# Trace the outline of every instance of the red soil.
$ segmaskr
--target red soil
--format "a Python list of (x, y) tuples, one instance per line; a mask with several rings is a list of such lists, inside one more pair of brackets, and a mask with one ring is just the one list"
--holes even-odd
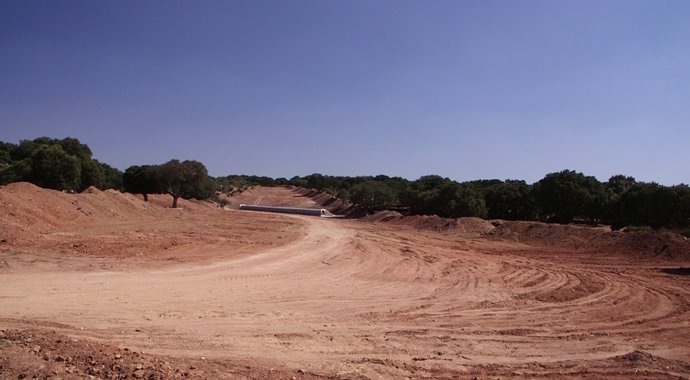
[[(169, 196), (155, 196), (147, 203), (137, 196), (93, 189), (81, 194), (67, 194), (15, 183), (0, 190), (0, 378), (293, 378), (484, 378), (488, 377), (597, 378), (687, 378), (690, 371), (690, 277), (661, 272), (662, 268), (690, 267), (687, 239), (671, 234), (627, 234), (586, 228), (505, 221), (497, 227), (478, 219), (403, 218), (392, 213), (358, 221), (217, 209), (205, 203), (181, 201), (182, 209), (169, 209)], [(254, 188), (233, 199), (233, 206), (239, 202), (319, 208), (324, 202), (293, 188)]]

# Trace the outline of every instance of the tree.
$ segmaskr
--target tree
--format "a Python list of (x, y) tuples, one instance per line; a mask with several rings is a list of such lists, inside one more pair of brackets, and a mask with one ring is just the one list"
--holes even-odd
[(528, 220), (534, 218), (534, 212), (530, 196), (531, 187), (524, 181), (507, 181), (494, 184), (485, 190), (484, 196), (486, 201), (487, 213), (488, 218), (493, 219), (520, 220)]
[[(678, 198), (679, 206), (679, 211), (678, 220), (676, 223), (676, 227), (686, 228), (690, 227), (690, 186), (682, 184), (672, 187)], [(686, 231), (686, 237), (688, 232), (690, 231)]]
[(603, 186), (596, 178), (573, 171), (565, 170), (560, 172), (547, 174), (544, 178), (534, 185), (533, 196), (542, 218), (549, 222), (568, 223), (577, 217), (583, 218), (592, 224), (600, 219), (606, 202), (606, 194)]
[(86, 159), (79, 159), (78, 156), (71, 156), (75, 157), (79, 160), (80, 168), (80, 181), (79, 190), (81, 191), (91, 186), (100, 187), (104, 180), (104, 175), (102, 170), (98, 162), (90, 158)]
[(110, 166), (110, 165), (96, 161), (98, 164), (101, 172), (101, 176), (102, 180), (98, 188), (103, 190), (106, 189), (114, 189), (119, 190), (123, 188), (123, 173), (119, 170)]
[(285, 186), (289, 185), (289, 181), (288, 179), (284, 177), (279, 177), (281, 178), (276, 178), (274, 182), (276, 186)]
[(69, 155), (78, 159), (80, 164), (80, 184), (79, 189), (80, 191), (92, 186), (100, 187), (104, 179), (102, 170), (98, 162), (92, 158), (92, 150), (85, 144), (83, 144), (76, 138), (67, 137), (61, 140), (55, 140), (47, 138), (40, 138), (34, 141), (39, 143), (58, 145)]
[(637, 183), (634, 177), (621, 175), (614, 175), (607, 181), (605, 185), (607, 190), (612, 198), (616, 198), (620, 196), (631, 188)]
[(81, 161), (86, 161), (92, 159), (92, 151), (86, 144), (82, 144), (79, 140), (75, 138), (67, 137), (61, 140), (56, 140), (43, 137), (33, 141), (43, 144), (50, 145), (56, 144), (60, 145), (65, 152), (70, 155), (74, 156)]
[(184, 198), (194, 198), (199, 200), (212, 198), (216, 196), (216, 185), (214, 181), (210, 176), (206, 176), (195, 189), (194, 189)]
[(685, 186), (681, 186), (672, 188), (659, 185), (655, 183), (637, 183), (627, 191), (611, 205), (612, 213), (611, 223), (614, 230), (627, 226), (649, 226), (655, 229), (665, 227), (669, 228), (687, 225), (688, 205), (683, 203), (688, 202), (690, 190)]
[(293, 186), (303, 187), (307, 187), (307, 180), (301, 177), (297, 176), (293, 176), (289, 181)]
[(14, 144), (2, 142), (0, 140), (0, 169), (10, 166), (12, 162), (11, 155), (12, 150), (16, 148)]
[(405, 193), (404, 202), (410, 206), (410, 212), (414, 214), (435, 215), (454, 218), (471, 216), (478, 217), (486, 217), (486, 207), (484, 199), (482, 195), (470, 185), (463, 185), (449, 179), (433, 175), (431, 176), (424, 176), (413, 182)]
[(159, 166), (157, 170), (160, 176), (161, 189), (173, 197), (172, 207), (176, 209), (178, 200), (181, 197), (186, 199), (202, 192), (208, 176), (205, 166), (201, 163), (196, 161), (188, 160), (181, 162), (178, 160), (172, 160)]
[(451, 215), (453, 217), (473, 217), (486, 218), (487, 213), (485, 200), (481, 193), (469, 186), (463, 185), (461, 184), (456, 192), (455, 196), (450, 205)]
[(306, 187), (317, 189), (322, 189), (326, 187), (326, 177), (323, 175), (318, 173), (314, 173), (303, 178), (306, 180)]
[(29, 158), (26, 159), (12, 162), (10, 165), (0, 170), (0, 185), (8, 184), (13, 182), (24, 181), (29, 181), (29, 174), (31, 171), (31, 163)]
[(148, 194), (153, 194), (162, 192), (161, 186), (160, 175), (156, 165), (146, 165), (138, 166), (134, 165), (126, 169), (122, 176), (122, 186), (125, 191), (135, 194), (142, 194), (145, 201), (148, 201)]
[(80, 184), (81, 166), (79, 160), (75, 157), (66, 153), (59, 145), (45, 145), (38, 148), (32, 155), (30, 159), (30, 168), (28, 176), (31, 182), (41, 187), (59, 190), (66, 190), (75, 191), (80, 189)]
[(51, 139), (43, 137), (44, 138), (38, 138), (34, 140), (23, 140), (10, 152), (10, 156), (13, 161), (20, 161), (25, 159), (29, 159), (34, 152), (42, 145), (53, 145), (45, 143)]
[[(28, 181), (40, 186), (61, 190), (81, 191), (90, 186), (102, 187), (105, 173), (99, 162), (93, 159), (91, 149), (77, 139), (68, 137), (61, 140), (45, 137), (40, 137), (33, 140), (22, 140), (19, 145), (0, 143), (0, 183), (6, 183), (18, 181)], [(52, 160), (61, 160), (65, 162), (46, 162), (46, 154)], [(68, 172), (58, 174), (60, 168), (65, 168)], [(75, 161), (79, 167), (76, 171), (72, 165)], [(43, 170), (51, 170), (44, 174)], [(79, 178), (71, 178), (75, 176)]]
[(397, 202), (396, 195), (392, 188), (388, 187), (385, 183), (378, 181), (370, 180), (355, 185), (351, 188), (349, 197), (352, 202), (360, 206), (365, 207), (370, 210), (379, 210), (388, 208), (392, 206)]

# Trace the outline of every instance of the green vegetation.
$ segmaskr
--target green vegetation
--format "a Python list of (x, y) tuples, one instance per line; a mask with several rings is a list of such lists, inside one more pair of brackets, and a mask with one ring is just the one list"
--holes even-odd
[(405, 206), (409, 206), (411, 213), (416, 214), (433, 214), (445, 217), (462, 217), (467, 216), (486, 217), (486, 205), (483, 196), (469, 183), (461, 184), (447, 178), (443, 178), (439, 176), (431, 175), (433, 176), (424, 176), (417, 180), (410, 183), (405, 193)]
[(92, 158), (92, 153), (88, 146), (80, 143), (76, 138), (66, 138), (61, 140), (42, 137), (34, 140), (24, 140), (17, 145), (9, 143), (0, 142), (0, 184), (22, 181), (30, 182), (42, 187), (59, 190), (74, 191), (83, 191), (91, 185), (101, 189), (110, 188), (120, 188), (122, 173), (118, 170), (100, 162)]
[(132, 166), (126, 169), (122, 177), (123, 189), (128, 192), (136, 194), (142, 194), (145, 201), (148, 201), (148, 194), (154, 194), (162, 192), (162, 187), (159, 178), (159, 173), (157, 170), (157, 166), (149, 165), (143, 165), (141, 166)]
[(143, 194), (145, 200), (152, 194), (166, 193), (173, 197), (172, 207), (176, 207), (179, 198), (214, 199), (221, 201), (215, 194), (222, 193), (230, 195), (256, 185), (267, 186), (301, 186), (325, 192), (370, 212), (387, 209), (401, 212), (408, 215), (435, 215), (452, 218), (470, 216), (493, 219), (545, 221), (552, 223), (606, 223), (617, 229), (625, 227), (634, 228), (672, 229), (690, 235), (690, 187), (683, 185), (668, 187), (653, 183), (638, 182), (632, 177), (617, 174), (604, 183), (591, 176), (569, 170), (547, 174), (543, 179), (531, 185), (522, 180), (483, 180), (460, 182), (434, 175), (425, 176), (413, 181), (398, 177), (378, 176), (347, 177), (322, 175), (317, 173), (302, 177), (282, 178), (275, 179), (263, 176), (232, 175), (214, 178), (208, 176), (205, 166), (201, 162), (172, 160), (160, 165), (137, 165), (127, 168), (124, 173), (92, 158), (92, 153), (88, 146), (73, 138), (59, 140), (42, 137), (34, 140), (25, 140), (17, 144), (0, 142), (0, 185), (18, 181), (27, 181), (46, 188), (69, 191), (81, 191), (89, 187), (122, 189), (129, 192)]
[(176, 209), (178, 200), (181, 196), (186, 199), (192, 198), (201, 199), (209, 198), (214, 192), (213, 185), (208, 176), (205, 166), (200, 162), (188, 160), (181, 162), (177, 160), (172, 160), (158, 167), (160, 185), (162, 190), (173, 197), (172, 207)]
[(690, 226), (690, 188), (684, 185), (671, 187), (667, 187), (652, 183), (635, 183), (629, 189), (610, 203), (607, 212), (610, 222), (614, 228), (621, 228), (627, 226), (649, 226), (655, 229), (665, 228), (683, 228), (687, 230)]
[(162, 165), (131, 166), (124, 173), (106, 164), (93, 159), (90, 148), (75, 138), (55, 139), (41, 137), (34, 140), (24, 140), (17, 144), (0, 142), (0, 185), (22, 181), (30, 182), (41, 187), (65, 191), (82, 191), (91, 186), (101, 189), (121, 189), (134, 193), (141, 193), (147, 201), (148, 194), (167, 193), (173, 197), (172, 207), (177, 207), (178, 198), (190, 198), (205, 199), (215, 196), (215, 183), (208, 175), (205, 167), (201, 162), (172, 160)]
[(539, 217), (547, 222), (568, 223), (577, 218), (581, 218), (592, 224), (597, 223), (601, 218), (602, 212), (607, 200), (605, 188), (596, 178), (572, 171), (566, 170), (561, 172), (548, 174), (541, 180), (535, 184), (532, 191), (534, 203), (539, 206)]
[(123, 173), (123, 186), (125, 191), (142, 194), (145, 201), (148, 201), (148, 194), (166, 193), (173, 197), (172, 207), (176, 209), (179, 197), (186, 199), (194, 198), (199, 199), (207, 199), (215, 196), (215, 184), (208, 175), (205, 166), (200, 162), (189, 160), (181, 162), (177, 160), (171, 160), (163, 164), (156, 165), (131, 166)]

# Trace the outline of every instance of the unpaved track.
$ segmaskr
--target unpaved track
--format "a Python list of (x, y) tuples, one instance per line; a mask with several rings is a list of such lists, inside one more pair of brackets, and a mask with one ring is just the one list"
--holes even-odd
[(308, 217), (289, 217), (307, 226), (304, 237), (288, 244), (249, 255), (212, 262), (117, 272), (78, 272), (0, 273), (0, 317), (4, 326), (19, 327), (26, 321), (39, 321), (54, 330), (59, 323), (69, 335), (129, 346), (150, 353), (176, 357), (235, 358), (268, 367), (275, 365), (304, 369), (308, 372), (343, 377), (453, 377), (472, 374), (530, 376), (665, 377), (687, 377), (690, 360), (690, 282), (687, 277), (659, 274), (658, 263), (637, 263), (617, 254), (611, 258), (580, 253), (554, 252), (517, 244), (423, 232), (388, 225)]

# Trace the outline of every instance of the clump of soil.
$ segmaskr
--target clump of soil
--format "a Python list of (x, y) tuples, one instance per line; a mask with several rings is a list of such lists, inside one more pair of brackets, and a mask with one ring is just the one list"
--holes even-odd
[(81, 193), (83, 194), (97, 194), (101, 193), (101, 190), (93, 186), (90, 186)]

